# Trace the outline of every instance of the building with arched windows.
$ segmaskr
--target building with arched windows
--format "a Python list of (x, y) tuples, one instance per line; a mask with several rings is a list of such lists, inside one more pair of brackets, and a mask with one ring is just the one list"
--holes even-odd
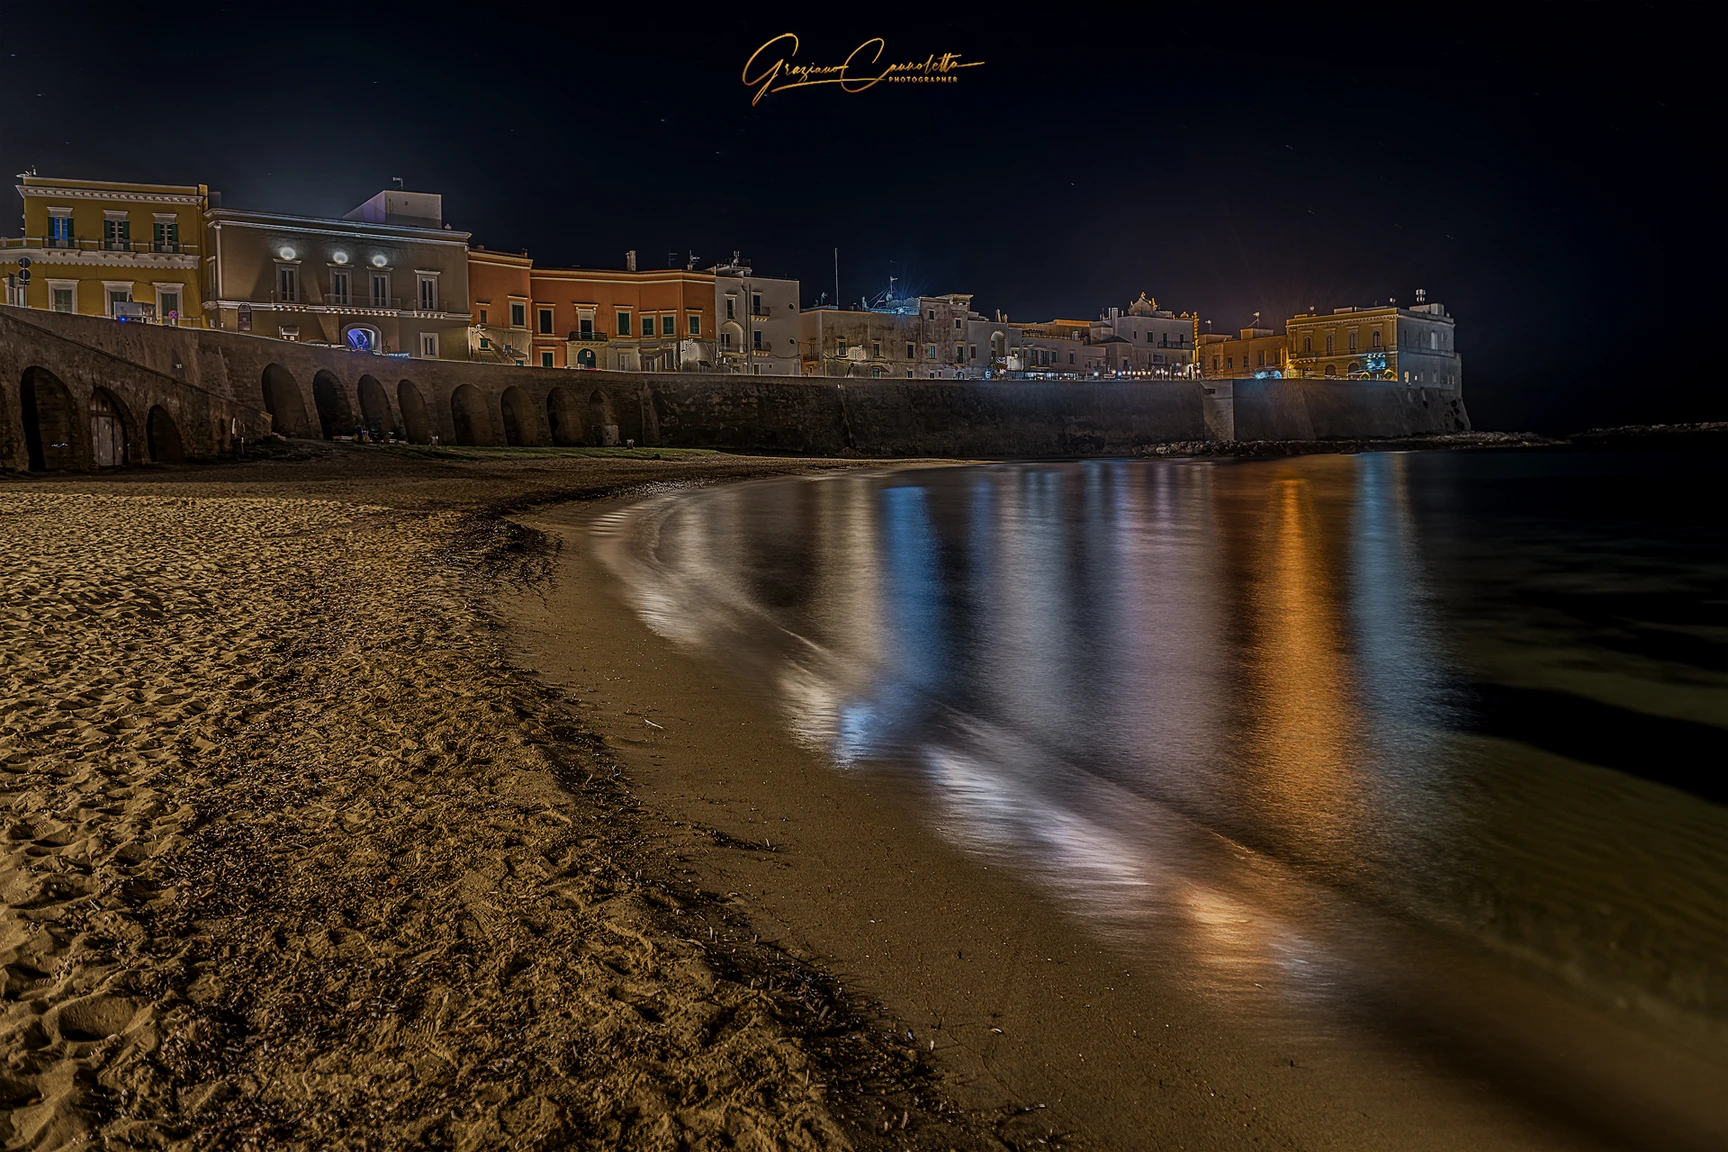
[(1461, 391), (1461, 359), (1456, 346), (1456, 323), (1441, 304), (1425, 302), (1421, 291), (1414, 306), (1341, 307), (1324, 314), (1305, 314), (1290, 318), (1286, 326), (1289, 354), (1289, 375), (1314, 378), (1395, 380), (1407, 385)]

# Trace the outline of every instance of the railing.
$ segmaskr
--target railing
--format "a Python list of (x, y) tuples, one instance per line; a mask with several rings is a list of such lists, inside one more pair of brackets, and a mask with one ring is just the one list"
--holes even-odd
[(0, 249), (27, 248), (85, 251), (105, 251), (197, 255), (199, 250), (197, 245), (178, 242), (157, 242), (153, 240), (115, 240), (76, 238), (65, 239), (53, 237), (0, 237)]
[(400, 310), (402, 303), (401, 298), (393, 297), (372, 296), (362, 293), (349, 293), (345, 294), (327, 293), (323, 297), (321, 303), (326, 306), (345, 308), (358, 308)]
[(607, 333), (596, 331), (580, 331), (570, 333), (567, 339), (571, 342), (583, 342), (604, 343), (610, 339)]

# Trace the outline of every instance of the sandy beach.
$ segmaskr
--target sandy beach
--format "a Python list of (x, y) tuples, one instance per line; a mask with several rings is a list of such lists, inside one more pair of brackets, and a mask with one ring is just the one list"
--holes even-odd
[(826, 465), (720, 456), (405, 453), (303, 444), (299, 460), (0, 483), (0, 772), (6, 840), (0, 863), (0, 1138), (8, 1148), (978, 1147), (994, 1143), (931, 1079), (927, 1047), (890, 1035), (830, 973), (753, 938), (724, 895), (695, 884), (665, 843), (679, 831), (636, 799), (613, 754), (564, 701), (512, 664), (492, 606), (502, 587), (539, 578), (551, 554), (497, 516), (498, 509)]

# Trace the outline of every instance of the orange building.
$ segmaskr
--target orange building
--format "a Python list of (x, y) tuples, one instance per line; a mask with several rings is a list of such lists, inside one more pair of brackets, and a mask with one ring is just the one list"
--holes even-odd
[(646, 271), (534, 268), (532, 258), (473, 248), (469, 255), (470, 292), (473, 303), (475, 358), (486, 361), (555, 368), (576, 367), (631, 371), (715, 370), (719, 363), (716, 329), (716, 278), (713, 272), (675, 269)]

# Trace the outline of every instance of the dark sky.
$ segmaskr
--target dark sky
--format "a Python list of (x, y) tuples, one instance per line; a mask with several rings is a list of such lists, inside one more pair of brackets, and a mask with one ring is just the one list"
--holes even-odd
[[(1197, 309), (1221, 331), (1315, 307), (1411, 300), (1420, 286), (1458, 317), (1467, 400), (1478, 427), (1565, 429), (1613, 423), (1728, 417), (1721, 364), (1728, 229), (1722, 82), (1728, 26), (1715, 6), (1553, 5), (1003, 7), (862, 5), (780, 8), (761, 5), (210, 5), (149, 35), (125, 5), (113, 51), (95, 51), (107, 21), (14, 3), (0, 15), (0, 49), (7, 72), (0, 149), (4, 172), (210, 184), (228, 205), (337, 216), (401, 175), (410, 189), (443, 192), (447, 219), (490, 248), (530, 251), (540, 263), (619, 267), (631, 247), (647, 268), (692, 251), (707, 265), (739, 248), (761, 274), (798, 276), (808, 303), (833, 286), (832, 249), (840, 248), (841, 296), (852, 301), (898, 276), (914, 290), (973, 292), (975, 308), (1020, 319), (1087, 318), (1146, 291), (1176, 311)], [(740, 74), (752, 50), (785, 30), (801, 35), (801, 62), (837, 63), (869, 36), (885, 37), (888, 60), (952, 52), (983, 63), (947, 85), (884, 85), (852, 95), (830, 87), (780, 92), (753, 106)]]

